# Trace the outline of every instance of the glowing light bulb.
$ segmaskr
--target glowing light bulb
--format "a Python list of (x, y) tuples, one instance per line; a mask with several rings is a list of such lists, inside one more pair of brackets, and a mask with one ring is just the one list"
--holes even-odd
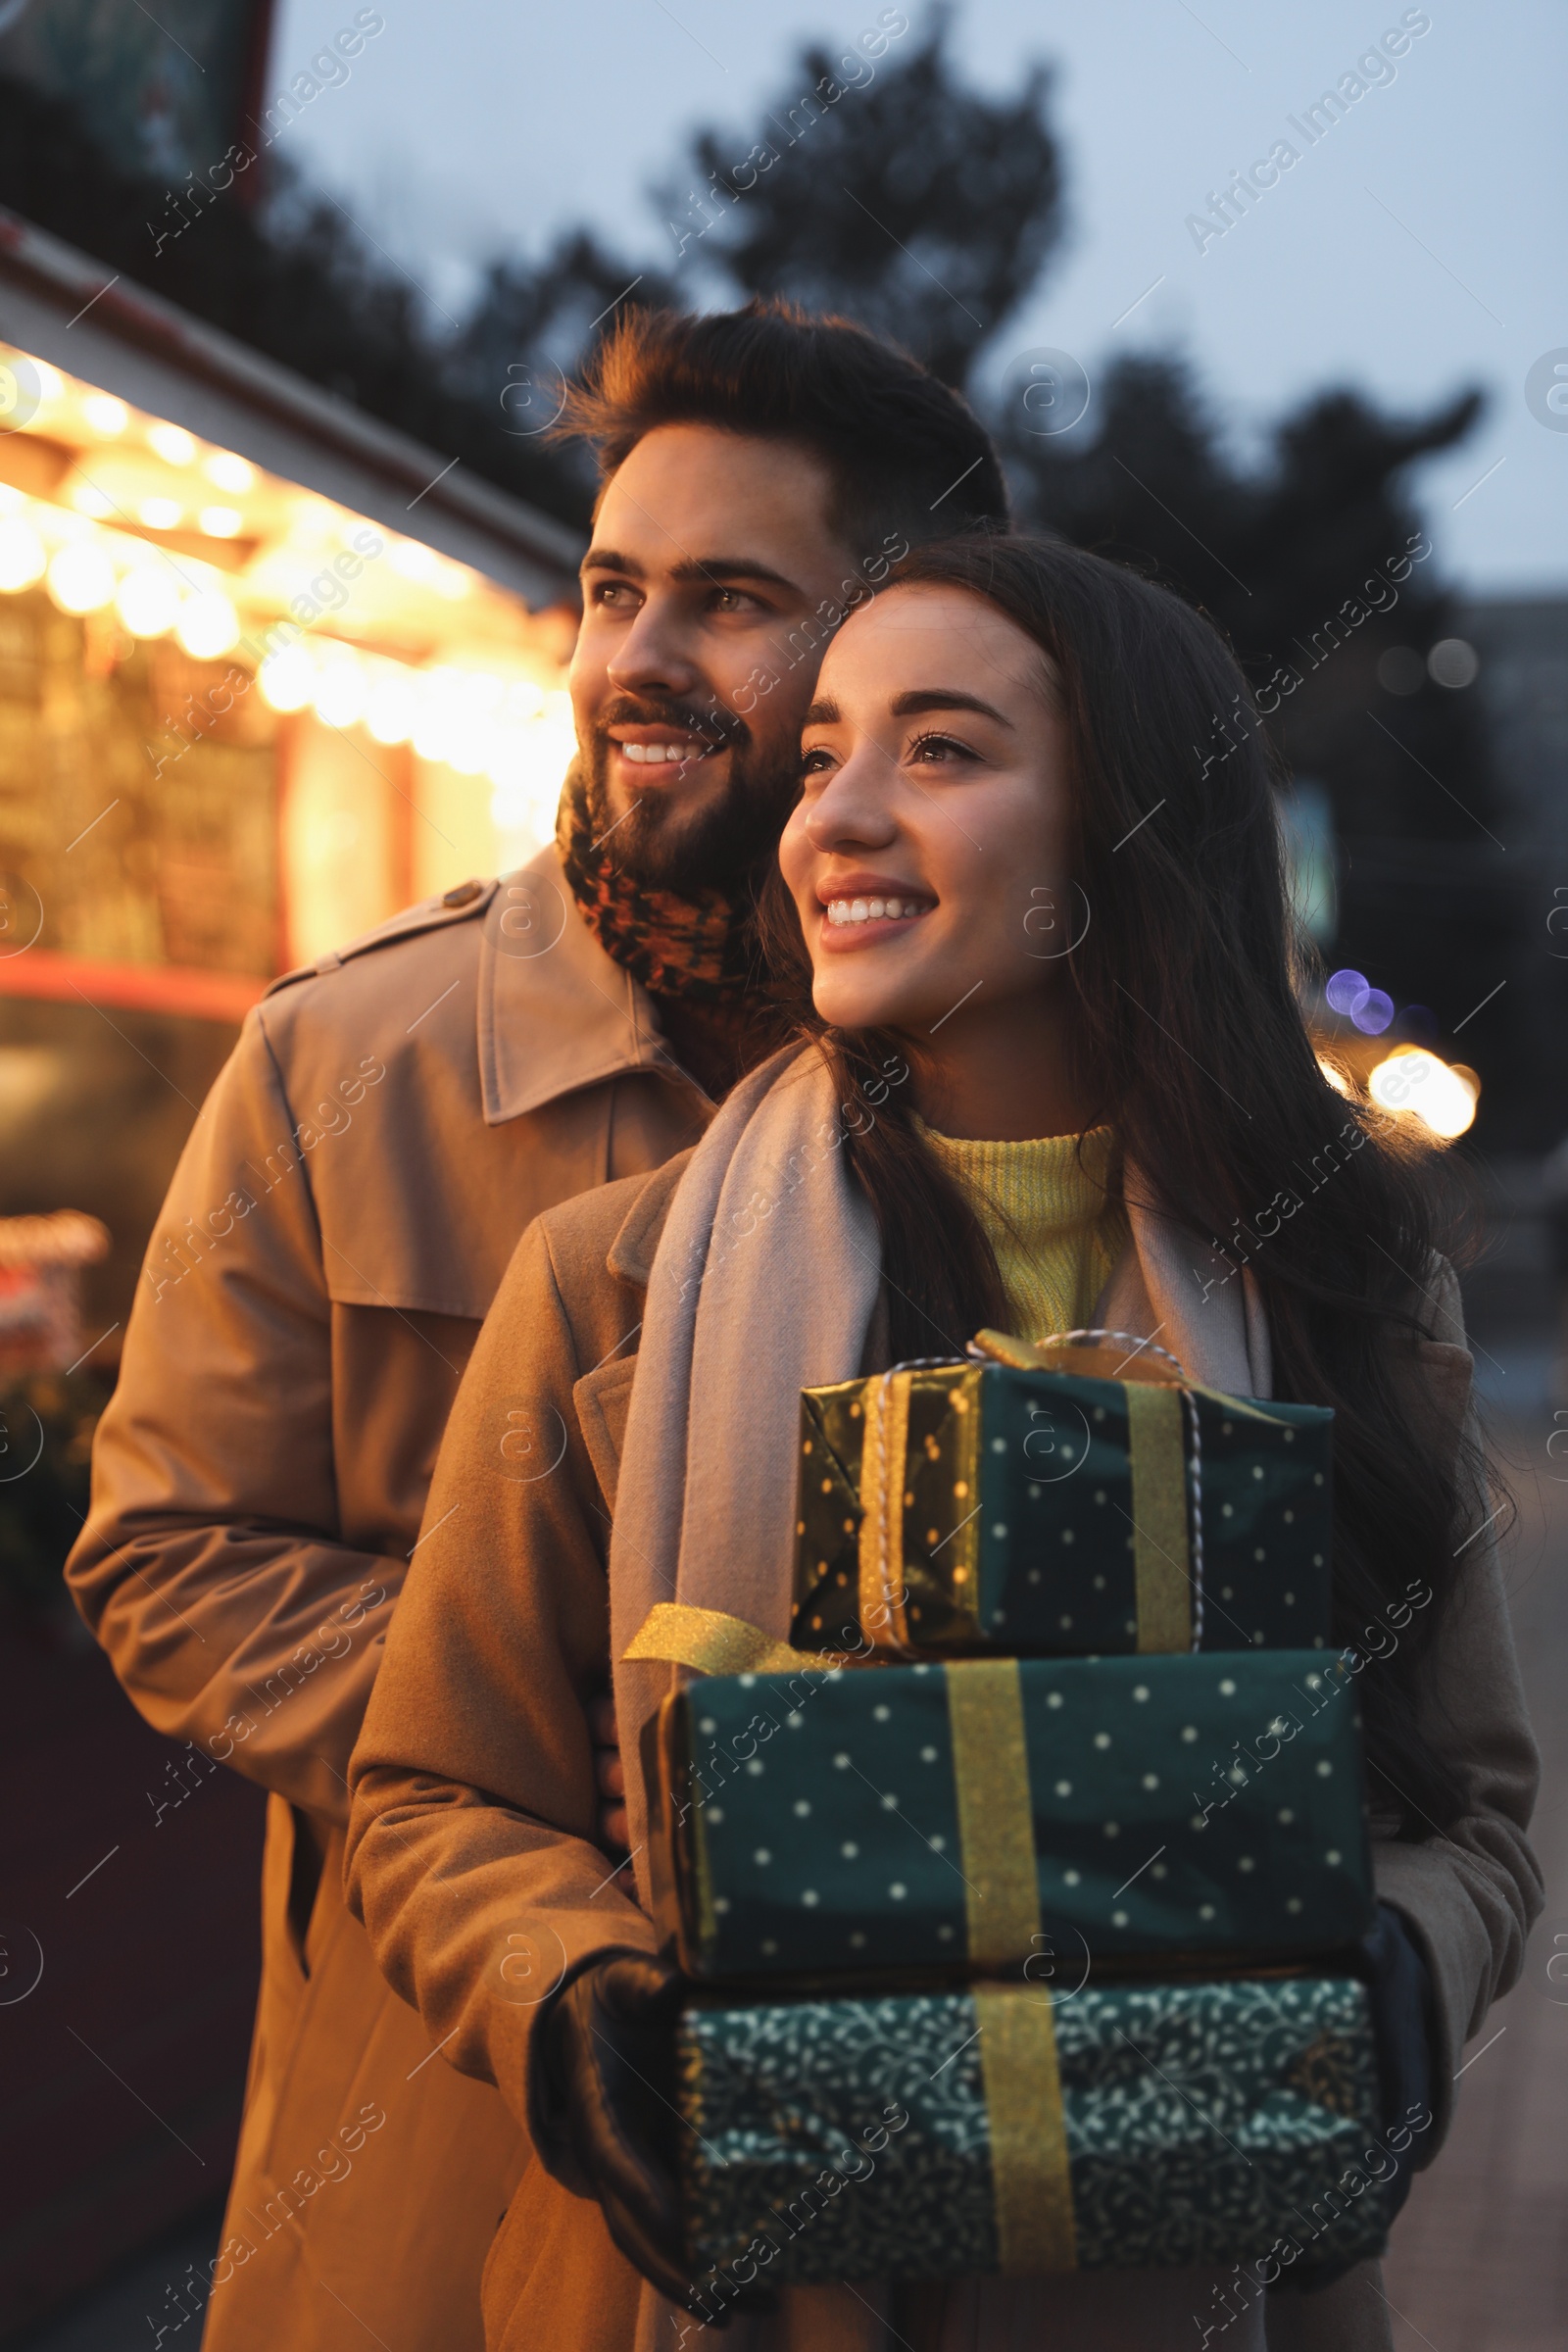
[(312, 700), (318, 715), (326, 724), (339, 728), (354, 725), (363, 713), (365, 690), (359, 663), (351, 653), (345, 656), (327, 657), (319, 673)]
[(190, 433), (176, 425), (160, 422), (149, 426), (147, 437), (150, 445), (158, 455), (171, 465), (183, 467), (191, 464), (196, 454), (196, 442)]
[(424, 585), (434, 585), (440, 571), (441, 560), (433, 551), (418, 541), (399, 540), (391, 547), (390, 558), (393, 568), (403, 576)]
[(0, 519), (0, 592), (17, 593), (35, 584), (44, 574), (48, 562), (47, 550), (36, 530), (24, 517), (13, 514)]
[(413, 683), (406, 672), (390, 664), (373, 675), (367, 697), (365, 716), (368, 729), (376, 742), (391, 745), (408, 741), (415, 728), (416, 705)]
[(59, 609), (73, 614), (82, 614), (109, 605), (116, 593), (116, 577), (114, 565), (101, 548), (91, 542), (80, 542), (61, 547), (49, 563), (46, 576), (49, 594)]
[(244, 517), (241, 512), (231, 507), (216, 505), (203, 508), (198, 515), (199, 527), (207, 535), (225, 538), (237, 535), (243, 527)]
[(182, 510), (178, 502), (171, 499), (155, 497), (142, 501), (137, 508), (138, 520), (148, 529), (169, 530), (176, 527), (181, 517)]
[(125, 574), (119, 584), (115, 600), (121, 618), (131, 634), (141, 639), (161, 636), (173, 627), (179, 609), (179, 592), (173, 575), (166, 570), (143, 564)]
[(128, 422), (129, 413), (124, 403), (110, 394), (94, 393), (84, 398), (81, 405), (85, 420), (99, 437), (107, 439), (117, 438), (123, 433)]
[(217, 591), (202, 591), (180, 602), (175, 634), (181, 647), (194, 659), (214, 659), (231, 649), (238, 639), (240, 630), (237, 613), (228, 599)]
[(256, 478), (255, 468), (242, 457), (226, 451), (213, 451), (205, 461), (203, 469), (209, 480), (217, 487), (232, 494), (243, 494), (254, 486)]
[(264, 698), (272, 709), (285, 713), (301, 710), (312, 700), (316, 682), (315, 666), (308, 654), (298, 647), (288, 647), (269, 657), (259, 670), (258, 681)]
[(97, 486), (87, 481), (80, 481), (74, 485), (70, 494), (72, 506), (78, 512), (96, 519), (104, 519), (114, 513), (113, 501)]

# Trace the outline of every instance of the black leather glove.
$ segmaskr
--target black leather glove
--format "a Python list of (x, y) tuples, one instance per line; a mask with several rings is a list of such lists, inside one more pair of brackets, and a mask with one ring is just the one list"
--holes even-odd
[(684, 2255), (677, 2140), (683, 2128), (677, 2107), (674, 2028), (687, 1986), (679, 1972), (643, 1954), (623, 1953), (592, 1961), (561, 1987), (536, 2025), (528, 2091), (530, 2135), (546, 2170), (571, 2191), (598, 2198), (613, 2242), (638, 2271), (669, 2299), (684, 2302), (691, 2284)]
[[(1409, 2190), (1412, 2172), (1428, 2165), (1437, 2152), (1430, 2126), (1436, 2109), (1433, 2056), (1435, 2005), (1426, 1961), (1398, 1910), (1380, 1901), (1375, 1926), (1360, 1947), (1370, 1998), (1378, 2058), (1385, 2140), (1399, 2169), (1392, 2193), (1391, 2216), (1400, 2208)], [(1406, 2138), (1403, 2150), (1394, 2145), (1390, 2136)]]
[[(1401, 1915), (1393, 1906), (1379, 1902), (1373, 1931), (1358, 1945), (1359, 1974), (1368, 1988), (1378, 2069), (1381, 2116), (1379, 2144), (1395, 2169), (1381, 2175), (1383, 2209), (1391, 2225), (1408, 2196), (1413, 2172), (1431, 2162), (1436, 2150), (1431, 2126), (1434, 2114), (1435, 2071), (1433, 2060), (1435, 2008), (1426, 1962)], [(1337, 2257), (1331, 2233), (1269, 2286), (1271, 2311), (1279, 2300), (1332, 2285), (1355, 2266)]]

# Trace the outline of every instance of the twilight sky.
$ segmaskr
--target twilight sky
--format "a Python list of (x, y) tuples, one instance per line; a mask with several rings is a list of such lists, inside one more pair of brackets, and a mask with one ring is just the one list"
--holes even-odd
[[(1193, 358), (1218, 413), (1243, 442), (1312, 389), (1351, 381), (1396, 407), (1422, 411), (1462, 384), (1480, 383), (1492, 397), (1472, 438), (1421, 477), (1422, 497), (1446, 571), (1464, 587), (1494, 593), (1568, 593), (1568, 429), (1548, 429), (1526, 405), (1531, 365), (1568, 344), (1567, 13), (1557, 0), (1437, 0), (1423, 9), (1364, 0), (1097, 0), (1094, 6), (965, 0), (955, 17), (951, 50), (977, 86), (1004, 91), (1036, 56), (1056, 65), (1053, 120), (1065, 147), (1070, 230), (1038, 294), (990, 347), (988, 370), (1036, 344), (1067, 349), (1091, 375), (1121, 348), (1179, 350)], [(586, 219), (632, 260), (672, 264), (675, 248), (644, 191), (672, 172), (692, 127), (710, 122), (748, 134), (762, 105), (791, 96), (800, 42), (815, 36), (835, 51), (879, 20), (881, 0), (775, 0), (765, 11), (710, 0), (583, 0), (552, 10), (506, 0), (381, 0), (386, 25), (356, 60), (348, 83), (321, 91), (285, 134), (297, 159), (443, 309), (460, 310), (477, 263), (500, 249), (536, 253), (557, 226)], [(1390, 30), (1429, 26), (1314, 146), (1289, 126)], [(269, 80), (280, 89), (357, 11), (347, 0), (281, 0)], [(1200, 250), (1185, 220), (1283, 138), (1301, 156), (1231, 229)], [(694, 273), (693, 301), (712, 298)]]

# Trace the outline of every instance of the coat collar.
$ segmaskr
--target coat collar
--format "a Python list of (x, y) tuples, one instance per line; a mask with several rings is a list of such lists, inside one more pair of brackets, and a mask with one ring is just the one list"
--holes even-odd
[[(1230, 1288), (1236, 1269), (1215, 1250), (1142, 1205), (1136, 1197), (1128, 1207), (1132, 1234), (1102, 1291), (1091, 1320), (1097, 1325), (1154, 1341), (1176, 1357), (1190, 1378), (1231, 1394), (1266, 1398), (1272, 1395), (1271, 1351), (1266, 1313), (1250, 1266)], [(674, 1194), (692, 1155), (687, 1150), (652, 1172), (637, 1192), (608, 1252), (608, 1270), (619, 1280), (646, 1291)], [(880, 1304), (867, 1343), (864, 1370), (882, 1365), (886, 1355), (885, 1320)]]
[(608, 956), (588, 928), (565, 883), (557, 850), (552, 843), (527, 865), (501, 879), (486, 910), (480, 950), (477, 1025), (478, 1064), (486, 1124), (502, 1124), (577, 1090), (628, 1072), (653, 1071), (690, 1088), (693, 1084), (673, 1058), (647, 992)]

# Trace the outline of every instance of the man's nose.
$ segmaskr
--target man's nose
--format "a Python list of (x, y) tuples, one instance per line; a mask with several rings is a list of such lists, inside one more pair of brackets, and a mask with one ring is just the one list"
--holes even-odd
[(644, 605), (609, 662), (607, 673), (612, 685), (622, 692), (689, 696), (704, 684), (702, 671), (679, 616), (652, 601)]

